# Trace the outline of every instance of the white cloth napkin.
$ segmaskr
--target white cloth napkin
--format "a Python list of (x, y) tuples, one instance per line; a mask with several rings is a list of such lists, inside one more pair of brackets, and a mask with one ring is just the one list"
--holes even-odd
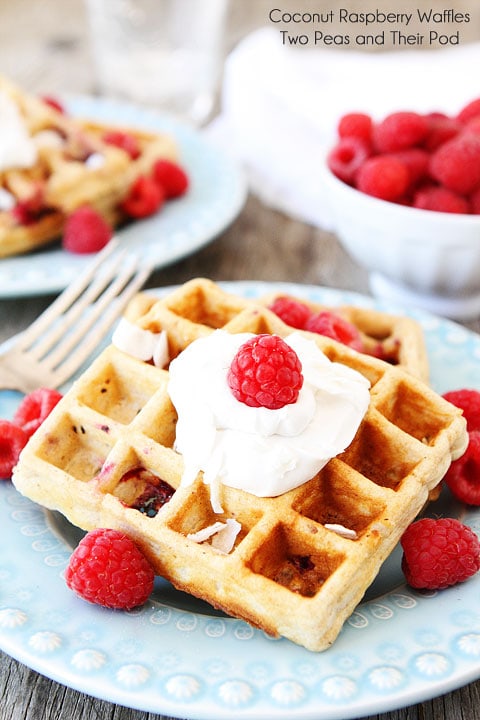
[(263, 28), (244, 38), (227, 58), (222, 89), (220, 116), (206, 130), (212, 139), (234, 154), (246, 170), (252, 191), (269, 205), (304, 221), (328, 230), (334, 230), (327, 203), (323, 193), (320, 168), (326, 153), (335, 140), (336, 123), (342, 114), (353, 111), (367, 112), (377, 119), (392, 111), (403, 110), (456, 112), (469, 101), (480, 96), (480, 43), (435, 50), (410, 50), (373, 53), (332, 49), (295, 49), (282, 45), (279, 31)]

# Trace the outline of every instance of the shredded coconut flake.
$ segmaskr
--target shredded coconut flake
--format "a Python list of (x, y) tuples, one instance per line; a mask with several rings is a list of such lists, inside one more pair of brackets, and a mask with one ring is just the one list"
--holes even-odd
[(240, 523), (234, 519), (230, 518), (223, 522), (219, 521), (194, 533), (187, 534), (187, 539), (191, 540), (200, 544), (205, 542), (211, 539), (211, 544), (212, 548), (221, 553), (226, 554), (230, 553), (234, 546), (236, 538), (241, 528)]
[(334, 532), (342, 537), (349, 539), (357, 539), (358, 535), (354, 530), (347, 528), (340, 524), (325, 524), (324, 527), (328, 530)]

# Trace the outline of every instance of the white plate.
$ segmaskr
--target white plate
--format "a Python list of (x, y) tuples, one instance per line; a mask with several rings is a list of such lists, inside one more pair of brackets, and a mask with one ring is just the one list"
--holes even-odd
[[(67, 589), (61, 576), (80, 531), (20, 496), (8, 481), (0, 484), (0, 526), (2, 530), (2, 553), (0, 559), (0, 648), (25, 664), (63, 684), (105, 700), (142, 710), (183, 718), (216, 720), (252, 718), (264, 720), (346, 720), (398, 708), (442, 694), (480, 677), (480, 575), (442, 592), (417, 593), (404, 585), (398, 548), (385, 564), (366, 597), (346, 623), (335, 645), (324, 653), (314, 654), (284, 639), (274, 640), (247, 624), (213, 611), (210, 607), (158, 581), (154, 595), (144, 608), (131, 612), (108, 611), (80, 600)], [(461, 387), (479, 387), (480, 337), (451, 322), (418, 312), (413, 314), (425, 330), (432, 371), (432, 384), (440, 392)], [(317, 287), (253, 283), (229, 283), (224, 287), (251, 297), (279, 288), (327, 304), (354, 303), (394, 311), (397, 309), (354, 294)], [(456, 516), (480, 533), (480, 509), (467, 509), (445, 492), (430, 512)], [(0, 416), (10, 416), (19, 398), (18, 393), (0, 392)]]
[[(148, 109), (111, 100), (82, 96), (76, 96), (64, 102), (68, 110), (74, 116), (91, 118), (99, 121), (162, 131), (172, 135), (178, 143), (180, 159), (188, 174), (191, 182), (189, 190), (182, 198), (166, 203), (159, 213), (149, 218), (131, 223), (117, 233), (123, 245), (140, 250), (143, 257), (159, 269), (192, 253), (211, 241), (232, 222), (244, 205), (247, 190), (245, 178), (235, 162), (209, 142), (197, 131), (169, 117)], [(78, 255), (62, 250), (59, 242), (46, 248), (26, 255), (0, 259), (0, 298), (23, 296), (51, 293), (64, 289), (89, 261), (90, 255)]]

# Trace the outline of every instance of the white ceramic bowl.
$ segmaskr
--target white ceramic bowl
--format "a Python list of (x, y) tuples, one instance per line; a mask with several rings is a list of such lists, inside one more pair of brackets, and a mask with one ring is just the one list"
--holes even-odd
[(464, 215), (421, 210), (377, 199), (359, 191), (340, 181), (324, 166), (324, 181), (336, 233), (351, 256), (369, 271), (370, 287), (374, 295), (410, 306), (416, 306), (454, 319), (469, 319), (480, 316), (480, 215)]

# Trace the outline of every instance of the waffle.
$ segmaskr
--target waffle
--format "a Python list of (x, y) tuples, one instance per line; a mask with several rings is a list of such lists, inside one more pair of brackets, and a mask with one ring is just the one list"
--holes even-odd
[[(210, 488), (199, 474), (191, 485), (182, 484), (183, 460), (174, 449), (176, 413), (167, 393), (169, 372), (123, 352), (112, 344), (99, 355), (65, 395), (22, 452), (12, 480), (20, 492), (46, 507), (59, 511), (80, 528), (111, 527), (127, 533), (141, 547), (158, 574), (168, 579), (173, 585), (274, 636), (283, 636), (313, 651), (322, 651), (331, 645), (405, 529), (423, 507), (431, 490), (437, 486), (452, 461), (463, 453), (467, 442), (465, 422), (459, 411), (409, 372), (318, 335), (314, 340), (327, 357), (357, 370), (370, 381), (370, 405), (351, 445), (303, 485), (275, 498), (262, 498), (222, 485), (219, 490), (223, 513), (214, 513)], [(222, 327), (226, 332), (290, 333), (266, 308), (217, 290), (215, 285), (193, 281), (153, 304), (140, 297), (140, 307), (130, 309), (145, 329), (167, 332), (171, 358), (181, 352), (189, 343)], [(208, 541), (200, 542), (198, 533), (226, 520), (240, 523), (232, 550), (223, 554)]]
[[(59, 237), (63, 230), (66, 217), (79, 206), (87, 204), (93, 207), (114, 227), (126, 218), (119, 206), (127, 195), (132, 184), (140, 175), (147, 174), (159, 158), (176, 159), (177, 151), (174, 141), (169, 136), (127, 127), (112, 126), (87, 120), (71, 118), (35, 96), (28, 95), (0, 76), (0, 101), (3, 94), (13, 102), (22, 117), (27, 133), (37, 147), (37, 158), (33, 167), (0, 169), (0, 193), (7, 201), (0, 202), (0, 257), (24, 253), (46, 245)], [(137, 139), (140, 155), (134, 159), (124, 150), (103, 140), (105, 133), (112, 130), (125, 132)]]

